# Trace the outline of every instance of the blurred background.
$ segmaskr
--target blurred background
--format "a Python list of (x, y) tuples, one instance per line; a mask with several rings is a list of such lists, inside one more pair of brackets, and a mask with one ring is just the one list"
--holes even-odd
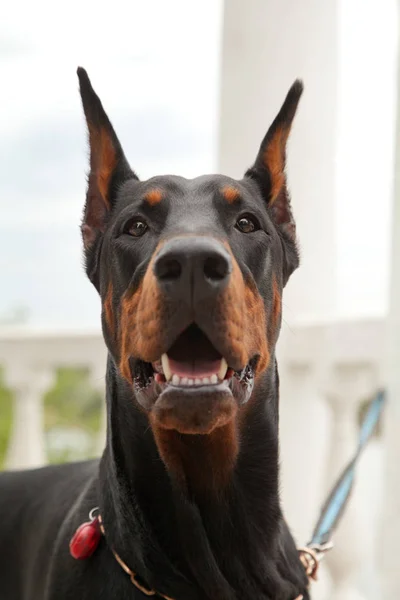
[(325, 493), (355, 449), (361, 416), (372, 397), (383, 386), (390, 394), (384, 422), (363, 457), (353, 498), (312, 598), (319, 600), (387, 600), (398, 597), (397, 541), (400, 537), (400, 266), (400, 189), (396, 184), (398, 57), (398, 9), (396, 0), (240, 0), (93, 2), (54, 3), (48, 0), (16, 1), (3, 10), (0, 25), (0, 74), (2, 79), (0, 130), (0, 468), (21, 468), (99, 455), (104, 445), (104, 379), (106, 354), (100, 331), (100, 302), (83, 272), (79, 226), (84, 201), (87, 160), (86, 134), (77, 85), (76, 66), (85, 66), (108, 112), (133, 168), (143, 178), (162, 173), (175, 173), (188, 177), (217, 170), (239, 178), (254, 160), (260, 142), (295, 78), (303, 78), (305, 90), (289, 144), (288, 173), (302, 254), (302, 266), (289, 282), (284, 299), (284, 322), (280, 341), (282, 497), (286, 515), (300, 545), (307, 542)]

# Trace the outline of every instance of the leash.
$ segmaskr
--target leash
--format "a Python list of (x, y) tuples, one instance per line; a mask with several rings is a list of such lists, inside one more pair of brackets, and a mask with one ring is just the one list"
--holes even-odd
[[(319, 518), (312, 534), (311, 541), (304, 547), (298, 549), (300, 559), (310, 582), (317, 579), (319, 566), (327, 551), (333, 548), (332, 536), (338, 525), (346, 507), (354, 484), (356, 466), (379, 421), (385, 402), (385, 392), (381, 390), (371, 402), (361, 425), (357, 449), (337, 480), (322, 507)], [(83, 523), (76, 531), (70, 542), (70, 554), (77, 559), (85, 559), (92, 555), (96, 549), (102, 535), (105, 537), (105, 532), (98, 506), (89, 512), (89, 522)], [(156, 596), (165, 600), (175, 600), (148, 587), (137, 574), (132, 571), (115, 550), (111, 548), (113, 555), (121, 567), (130, 578), (132, 584), (147, 596)], [(299, 595), (295, 600), (303, 600), (303, 596)]]
[(319, 564), (327, 552), (333, 548), (332, 536), (338, 525), (346, 507), (353, 488), (356, 467), (362, 454), (378, 423), (385, 404), (385, 392), (381, 389), (371, 402), (361, 425), (358, 444), (355, 453), (338, 478), (323, 505), (319, 518), (312, 534), (311, 540), (305, 547), (299, 549), (300, 558), (310, 579), (316, 579)]

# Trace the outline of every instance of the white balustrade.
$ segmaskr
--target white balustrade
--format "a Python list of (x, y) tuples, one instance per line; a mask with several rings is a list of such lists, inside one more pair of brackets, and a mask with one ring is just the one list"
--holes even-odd
[[(37, 467), (46, 463), (43, 414), (43, 396), (52, 386), (57, 368), (62, 367), (86, 367), (89, 371), (92, 385), (104, 395), (105, 379), (106, 349), (100, 333), (40, 332), (6, 328), (0, 334), (0, 364), (4, 370), (6, 385), (14, 392), (12, 432), (5, 463), (7, 468), (14, 469)], [(97, 447), (98, 452), (104, 447), (104, 433), (105, 427), (103, 419)]]
[[(336, 478), (353, 454), (358, 443), (359, 413), (363, 403), (369, 399), (383, 383), (385, 326), (383, 320), (367, 320), (363, 321), (291, 326), (290, 330), (284, 327), (279, 350), (279, 359), (281, 378), (281, 420), (282, 496), (287, 518), (296, 535), (298, 543), (304, 543), (310, 536), (312, 527), (318, 518), (321, 504)], [(320, 600), (375, 600), (378, 578), (375, 551), (375, 541), (377, 524), (375, 482), (380, 479), (370, 477), (367, 461), (373, 459), (376, 469), (376, 458), (381, 461), (381, 455), (370, 455), (367, 450), (358, 470), (352, 497), (340, 526), (334, 537), (335, 547), (323, 566), (321, 583), (313, 586), (313, 598)], [(365, 565), (371, 567), (366, 572)]]

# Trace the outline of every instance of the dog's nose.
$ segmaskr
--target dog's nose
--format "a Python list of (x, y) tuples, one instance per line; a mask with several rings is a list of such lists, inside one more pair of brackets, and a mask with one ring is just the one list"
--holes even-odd
[(231, 258), (227, 250), (216, 240), (212, 238), (189, 236), (170, 240), (164, 245), (158, 254), (154, 263), (154, 273), (160, 286), (167, 295), (172, 298), (185, 301), (191, 305), (196, 305), (199, 301), (217, 294), (227, 284), (232, 268)]

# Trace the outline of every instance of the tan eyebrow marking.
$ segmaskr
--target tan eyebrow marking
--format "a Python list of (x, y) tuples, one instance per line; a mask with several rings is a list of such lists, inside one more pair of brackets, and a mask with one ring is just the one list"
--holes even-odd
[(152, 206), (156, 205), (156, 204), (160, 203), (163, 197), (163, 192), (158, 188), (154, 188), (145, 193), (145, 200)]
[(239, 190), (232, 186), (228, 185), (222, 188), (221, 192), (226, 201), (230, 204), (234, 202), (238, 199), (240, 195)]

